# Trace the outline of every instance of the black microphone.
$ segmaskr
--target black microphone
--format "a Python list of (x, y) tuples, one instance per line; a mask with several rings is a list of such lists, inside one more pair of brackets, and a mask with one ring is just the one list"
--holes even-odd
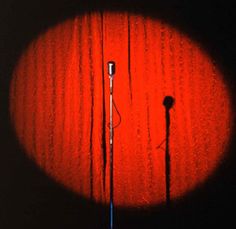
[(109, 76), (113, 76), (115, 73), (115, 62), (113, 61), (109, 61), (108, 64), (108, 72)]

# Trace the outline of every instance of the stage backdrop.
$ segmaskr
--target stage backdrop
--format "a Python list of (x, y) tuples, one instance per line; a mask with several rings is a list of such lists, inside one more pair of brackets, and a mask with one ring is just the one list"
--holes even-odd
[(22, 54), (15, 68), (10, 89), (10, 108), (12, 123), (18, 138), (27, 155), (48, 175), (67, 188), (86, 198), (105, 204), (109, 201), (109, 80), (107, 72), (107, 62), (111, 60), (116, 61), (116, 73), (114, 77), (114, 101), (117, 109), (114, 108), (114, 205), (125, 207), (135, 207), (156, 205), (164, 202), (166, 197), (165, 176), (165, 145), (166, 131), (165, 108), (162, 103), (165, 96), (172, 96), (176, 102), (170, 112), (170, 134), (169, 145), (171, 170), (170, 175), (170, 193), (172, 201), (195, 189), (210, 177), (223, 159), (230, 136), (231, 111), (230, 98), (221, 73), (214, 61), (200, 46), (186, 35), (160, 20), (124, 12), (91, 12), (68, 20), (49, 29), (33, 40)]

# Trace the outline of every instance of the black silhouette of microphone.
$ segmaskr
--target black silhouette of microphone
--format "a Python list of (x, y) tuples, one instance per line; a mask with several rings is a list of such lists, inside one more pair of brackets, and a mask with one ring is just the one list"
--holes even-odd
[(164, 101), (163, 99), (163, 104), (165, 108), (166, 126), (166, 138), (165, 157), (165, 165), (166, 183), (166, 204), (169, 209), (170, 205), (170, 183), (171, 173), (170, 175), (171, 170), (170, 165), (171, 167), (170, 159), (171, 161), (169, 146), (170, 127), (170, 109), (173, 107), (174, 103), (174, 98), (171, 96), (165, 96)]

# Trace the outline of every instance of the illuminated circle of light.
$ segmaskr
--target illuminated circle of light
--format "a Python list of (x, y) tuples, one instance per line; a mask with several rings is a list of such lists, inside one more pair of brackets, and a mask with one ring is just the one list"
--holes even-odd
[[(116, 74), (114, 80), (114, 97), (116, 106), (121, 116), (121, 123), (115, 128), (114, 143), (114, 201), (117, 206), (145, 206), (154, 205), (164, 202), (166, 197), (165, 182), (165, 142), (160, 146), (166, 136), (164, 97), (170, 94), (176, 101), (170, 112), (171, 123), (169, 144), (171, 160), (170, 187), (171, 200), (180, 197), (199, 186), (213, 173), (223, 156), (230, 137), (231, 108), (229, 95), (221, 73), (210, 57), (203, 51), (201, 47), (186, 36), (162, 21), (128, 13), (110, 12), (98, 13), (94, 12), (75, 17), (47, 30), (31, 43), (21, 56), (15, 68), (10, 88), (10, 108), (11, 118), (18, 137), (28, 156), (51, 177), (64, 186), (84, 197), (102, 203), (109, 202), (109, 78), (107, 74), (107, 62), (111, 60), (116, 61)], [(119, 122), (119, 116), (114, 110), (114, 125)]]

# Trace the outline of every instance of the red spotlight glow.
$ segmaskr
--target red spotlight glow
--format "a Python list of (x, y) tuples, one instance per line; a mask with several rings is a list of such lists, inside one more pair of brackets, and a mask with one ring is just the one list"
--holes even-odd
[[(84, 197), (102, 203), (107, 203), (109, 199), (109, 80), (107, 73), (107, 62), (111, 60), (116, 61), (116, 74), (114, 80), (114, 100), (121, 116), (121, 123), (114, 131), (114, 201), (117, 206), (144, 206), (155, 205), (165, 201), (165, 144), (158, 147), (166, 138), (164, 97), (168, 95), (175, 99), (175, 103), (170, 112), (171, 123), (169, 144), (170, 152), (170, 198), (175, 199), (194, 189), (201, 184), (213, 173), (223, 156), (230, 137), (231, 112), (229, 95), (221, 73), (210, 57), (194, 42), (185, 35), (161, 21), (142, 16), (125, 13), (111, 12), (98, 13), (94, 12), (73, 18), (48, 30), (32, 42), (21, 56), (14, 71), (10, 89), (10, 107), (11, 117), (19, 140), (29, 157), (50, 176), (62, 185)], [(120, 121), (118, 115), (114, 110), (114, 125)], [(106, 164), (104, 160), (104, 152), (106, 152)], [(103, 186), (105, 178), (105, 190)]]

